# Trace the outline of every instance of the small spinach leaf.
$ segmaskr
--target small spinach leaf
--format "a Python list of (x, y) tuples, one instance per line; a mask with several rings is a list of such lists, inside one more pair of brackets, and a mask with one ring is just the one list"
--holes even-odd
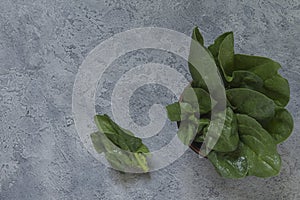
[(291, 134), (293, 129), (293, 119), (291, 115), (286, 109), (279, 107), (277, 107), (275, 111), (275, 115), (268, 123), (264, 124), (264, 128), (269, 132), (274, 139), (277, 144), (278, 144), (282, 142), (288, 138)]
[(271, 78), (265, 80), (264, 83), (264, 89), (261, 91), (267, 96), (272, 99), (273, 99), (276, 104), (283, 107), (286, 106), (289, 101), (290, 97), (290, 90), (288, 82), (286, 79), (277, 74), (278, 75), (275, 75)]
[(211, 120), (204, 118), (203, 118), (199, 119), (198, 133), (199, 132), (203, 130), (203, 129), (209, 125), (210, 121)]
[(166, 106), (168, 118), (172, 121), (180, 121), (185, 120), (193, 113), (193, 109), (191, 105), (188, 103), (180, 102), (176, 102), (167, 106)]
[[(212, 54), (216, 61), (218, 61), (219, 52), (220, 48), (221, 45), (224, 40), (228, 35), (232, 34), (232, 32), (228, 32), (224, 33), (217, 38), (214, 42), (214, 44), (210, 45), (208, 48), (209, 50)], [(219, 64), (218, 62), (216, 63)]]
[(230, 82), (232, 80), (231, 75), (233, 70), (234, 62), (234, 42), (233, 33), (231, 32), (227, 32), (218, 37), (215, 41), (213, 45), (209, 46), (208, 48), (212, 54), (218, 67), (221, 69), (222, 73), (222, 77), (223, 77), (228, 81)]
[(146, 154), (149, 153), (149, 149), (143, 144), (141, 139), (134, 136), (131, 132), (120, 127), (114, 122), (106, 115), (95, 115), (95, 122), (100, 132), (98, 132), (91, 134), (91, 138), (94, 146), (97, 152), (100, 153), (104, 152), (107, 159), (113, 167), (118, 167), (115, 169), (121, 170), (128, 168), (132, 167), (143, 170), (145, 172), (147, 172), (149, 168), (148, 167), (146, 158)]
[(225, 77), (227, 81), (231, 81), (231, 77), (230, 77), (233, 71), (234, 61), (234, 45), (233, 34), (231, 31), (224, 39), (221, 44), (220, 46), (218, 58), (220, 65), (220, 66), (223, 71)]
[(199, 123), (199, 119), (198, 119), (193, 115), (191, 115), (187, 120), (183, 121), (180, 122), (179, 129), (177, 133), (178, 137), (182, 142), (185, 145), (190, 145), (190, 144), (194, 139), (198, 131)]
[(192, 38), (192, 39), (196, 40), (198, 42), (203, 46), (204, 46), (204, 40), (202, 34), (200, 32), (198, 27), (196, 27), (193, 29)]
[[(225, 121), (222, 130), (221, 134), (216, 133), (210, 134), (210, 135), (206, 142), (206, 146), (216, 151), (221, 152), (230, 152), (235, 150), (238, 146), (239, 141), (239, 137), (237, 127), (237, 122), (236, 117), (234, 113), (230, 107), (226, 107), (226, 112)], [(204, 130), (207, 132), (203, 132), (204, 137), (206, 137), (208, 128)], [(215, 120), (214, 118), (213, 120), (219, 121), (217, 119), (222, 116), (218, 116), (218, 113)], [(216, 143), (214, 142), (217, 141)], [(214, 146), (212, 145), (215, 144)]]
[(182, 97), (182, 101), (191, 105), (192, 105), (193, 110), (199, 110), (200, 112), (200, 114), (204, 114), (210, 112), (212, 107), (213, 108), (216, 104), (216, 101), (213, 99), (211, 97), (204, 89), (199, 88), (195, 88), (187, 87), (183, 92)]
[(121, 171), (135, 171), (148, 172), (149, 168), (147, 162), (147, 157), (145, 154), (141, 153), (135, 153), (124, 151), (122, 150), (111, 142), (103, 133), (99, 132), (96, 132), (90, 135), (95, 149), (99, 154), (104, 153), (107, 160), (113, 168), (118, 170)]
[[(198, 49), (196, 45), (197, 45), (194, 41), (198, 42), (202, 47), (204, 43), (204, 42), (203, 38), (198, 28), (196, 26), (193, 30), (192, 37), (193, 41), (191, 43), (189, 58), (189, 61), (193, 59), (195, 57), (199, 56), (197, 51), (196, 53), (194, 49)], [(192, 86), (202, 88), (208, 91), (207, 86), (204, 80), (197, 69), (189, 62), (188, 64), (190, 73), (193, 79)]]

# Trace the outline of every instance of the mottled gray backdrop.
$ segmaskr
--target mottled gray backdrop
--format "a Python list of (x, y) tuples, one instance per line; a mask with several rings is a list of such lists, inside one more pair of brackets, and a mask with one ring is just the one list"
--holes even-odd
[[(37, 200), (52, 199), (156, 199), (160, 200), (171, 199), (254, 199), (258, 200), (291, 199), (300, 199), (300, 124), (300, 47), (300, 4), (298, 0), (239, 0), (220, 1), (212, 0), (200, 1), (192, 0), (128, 1), (88, 0), (84, 1), (70, 0), (35, 1), (31, 0), (0, 0), (0, 165), (0, 200), (29, 199)], [(292, 136), (278, 148), (283, 160), (282, 173), (276, 177), (265, 179), (250, 177), (240, 180), (229, 180), (219, 177), (209, 162), (204, 159), (200, 159), (190, 150), (173, 164), (161, 170), (145, 175), (122, 174), (107, 168), (88, 153), (81, 143), (74, 126), (71, 107), (73, 83), (79, 66), (90, 51), (101, 42), (117, 33), (136, 27), (152, 26), (168, 28), (190, 35), (192, 29), (195, 25), (199, 26), (208, 44), (218, 35), (226, 31), (234, 31), (236, 52), (266, 56), (274, 59), (282, 64), (281, 74), (289, 80), (291, 87), (291, 100), (288, 107), (295, 119), (295, 129)], [(115, 61), (99, 82), (96, 111), (110, 114), (110, 96), (114, 85), (123, 72), (139, 64), (155, 61), (172, 66), (189, 78), (186, 63), (171, 53), (147, 49), (131, 53)], [(164, 87), (156, 85), (146, 85), (136, 91), (130, 102), (132, 118), (139, 124), (144, 125), (148, 123), (147, 111), (153, 103), (166, 104), (176, 100), (174, 95)], [(149, 145), (154, 144), (153, 149), (163, 146), (174, 136), (175, 125), (167, 121), (164, 129), (160, 134), (145, 141)]]

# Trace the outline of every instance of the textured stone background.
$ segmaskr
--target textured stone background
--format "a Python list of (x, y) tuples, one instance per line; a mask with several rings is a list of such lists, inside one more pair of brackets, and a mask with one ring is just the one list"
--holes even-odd
[[(282, 0), (224, 1), (208, 0), (204, 1), (188, 0), (135, 1), (71, 0), (65, 1), (0, 0), (0, 104), (0, 199), (113, 199), (236, 199), (300, 199), (300, 134), (300, 109), (299, 105), (300, 93), (300, 5), (298, 0)], [(206, 159), (200, 159), (190, 150), (173, 164), (159, 171), (144, 175), (125, 175), (106, 168), (89, 154), (83, 146), (76, 132), (72, 118), (71, 102), (72, 88), (77, 70), (87, 54), (102, 41), (117, 33), (136, 27), (155, 26), (173, 29), (190, 35), (192, 29), (197, 24), (201, 29), (208, 45), (215, 37), (225, 31), (233, 30), (235, 34), (236, 52), (268, 56), (282, 63), (281, 73), (290, 81), (292, 97), (288, 107), (295, 119), (295, 129), (292, 136), (283, 144), (278, 147), (284, 161), (280, 176), (266, 179), (251, 177), (240, 180), (227, 180), (219, 177)], [(164, 103), (174, 100), (172, 95), (160, 87), (149, 85), (137, 91), (132, 101), (132, 115), (138, 123), (143, 124), (142, 116), (147, 121), (147, 109), (139, 109), (138, 105), (147, 106), (157, 99)], [(121, 62), (130, 69), (130, 64), (150, 61), (147, 51), (141, 51), (116, 61), (115, 66), (106, 76), (102, 89), (98, 91), (97, 112), (109, 112), (108, 103), (109, 97), (104, 94), (111, 89), (118, 76), (117, 65)], [(186, 73), (186, 64), (173, 56), (156, 52), (161, 62), (172, 65)], [(145, 98), (142, 94), (146, 91), (156, 95), (148, 97), (145, 105)], [(172, 135), (167, 134), (163, 138), (168, 141)], [(169, 133), (175, 127), (169, 125)]]

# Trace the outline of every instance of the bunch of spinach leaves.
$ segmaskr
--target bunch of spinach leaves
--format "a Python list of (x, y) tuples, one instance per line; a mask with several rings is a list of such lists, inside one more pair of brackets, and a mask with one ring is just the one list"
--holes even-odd
[[(193, 31), (192, 38), (205, 48), (214, 60), (223, 80), (226, 91), (227, 102), (225, 122), (221, 133), (217, 133), (219, 137), (217, 142), (207, 156), (218, 172), (221, 176), (229, 178), (241, 178), (247, 176), (268, 177), (276, 175), (280, 172), (281, 164), (281, 158), (277, 151), (277, 145), (287, 139), (290, 135), (293, 129), (293, 119), (289, 112), (284, 108), (289, 101), (290, 93), (288, 81), (279, 74), (278, 71), (280, 64), (268, 58), (234, 53), (234, 40), (232, 31), (225, 33), (218, 37), (208, 48), (204, 47), (204, 43), (203, 38), (197, 26)], [(168, 117), (172, 121), (180, 121), (181, 125), (186, 127), (184, 132), (179, 130), (178, 135), (184, 144), (189, 144), (192, 142), (202, 143), (207, 134), (208, 128), (211, 123), (211, 110), (217, 103), (210, 97), (209, 92), (204, 80), (193, 65), (189, 61), (189, 69), (193, 79), (191, 85), (184, 90), (181, 101), (167, 106)], [(195, 92), (197, 99), (191, 99), (189, 94)], [(191, 47), (190, 56), (197, 56), (197, 52), (193, 52)], [(196, 137), (191, 137), (193, 131), (197, 131)], [(194, 120), (198, 120), (198, 127), (195, 128)], [(197, 105), (199, 109), (194, 109)]]
[[(192, 38), (205, 48), (216, 64), (225, 86), (227, 100), (226, 115), (222, 131), (216, 134), (218, 143), (212, 145), (212, 149), (207, 157), (221, 176), (229, 178), (241, 178), (247, 176), (267, 177), (277, 175), (281, 167), (281, 158), (277, 151), (277, 145), (289, 137), (293, 129), (293, 119), (289, 112), (284, 108), (289, 101), (290, 94), (288, 81), (278, 74), (280, 64), (268, 58), (238, 54), (234, 54), (234, 47), (233, 32), (228, 32), (221, 35), (208, 48), (204, 47), (204, 41), (197, 26), (193, 31)], [(183, 92), (181, 101), (167, 106), (167, 112), (170, 120), (180, 122), (178, 137), (186, 146), (192, 142), (202, 144), (205, 140), (209, 127), (213, 124), (211, 120), (211, 109), (219, 104), (210, 94), (204, 80), (193, 65), (189, 61), (189, 68), (193, 81)], [(106, 115), (95, 115), (95, 123), (100, 131), (90, 134), (95, 150), (99, 153), (104, 153), (107, 160), (115, 169), (125, 172), (134, 170), (144, 172), (149, 172), (147, 160), (149, 149), (136, 137), (129, 131), (122, 128), (115, 123)], [(191, 48), (190, 57), (200, 56)]]

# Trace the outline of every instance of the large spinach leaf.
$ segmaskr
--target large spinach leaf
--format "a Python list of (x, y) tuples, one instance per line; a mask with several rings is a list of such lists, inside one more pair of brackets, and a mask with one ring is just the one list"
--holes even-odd
[[(208, 48), (213, 55), (216, 63), (220, 69), (222, 77), (225, 79), (225, 83), (231, 87), (241, 87), (250, 88), (263, 93), (270, 98), (273, 99), (276, 104), (280, 106), (286, 106), (289, 100), (290, 93), (289, 86), (287, 80), (278, 74), (278, 69), (281, 67), (279, 63), (276, 62), (271, 59), (263, 57), (246, 55), (240, 54), (234, 54), (234, 47), (233, 32), (227, 32), (218, 37), (215, 41), (215, 43), (208, 47)], [(256, 81), (257, 85), (254, 85)]]
[(244, 145), (243, 143), (240, 143), (238, 149), (232, 152), (224, 153), (219, 152), (215, 151), (211, 151), (207, 156), (210, 161), (214, 166), (216, 170), (222, 177), (229, 178), (242, 178), (246, 176), (248, 171), (248, 165), (246, 157), (242, 154), (242, 150)]
[(263, 87), (252, 88), (254, 89), (265, 94), (265, 95), (274, 100), (275, 103), (280, 106), (286, 106), (289, 100), (290, 92), (288, 81), (284, 78), (278, 74), (278, 69), (280, 69), (280, 64), (268, 58), (256, 56), (252, 56), (240, 54), (236, 54), (234, 57), (234, 70), (246, 70), (255, 74), (260, 77), (263, 82)]
[(234, 108), (236, 112), (249, 115), (250, 116), (260, 121), (267, 120), (273, 117), (275, 113), (275, 103), (270, 99), (261, 93), (260, 93), (256, 91), (245, 88), (233, 88), (235, 89), (230, 89), (226, 91), (227, 97), (229, 101)]
[(232, 81), (229, 84), (231, 88), (246, 88), (258, 91), (261, 91), (263, 87), (264, 83), (262, 79), (258, 76), (252, 72), (243, 70), (233, 71)]
[(237, 114), (238, 127), (240, 138), (242, 143), (244, 143), (244, 148), (242, 148), (242, 155), (246, 157), (248, 165), (248, 175), (250, 176), (267, 177), (276, 175), (280, 172), (281, 164), (281, 160), (280, 156), (277, 151), (277, 147), (275, 142), (271, 135), (254, 119), (246, 115), (241, 114)]
[(215, 167), (219, 174), (224, 177), (231, 178), (241, 178), (245, 176), (251, 176), (266, 177), (273, 176), (277, 175), (280, 171), (281, 165), (281, 159), (277, 151), (276, 144), (271, 135), (265, 130), (262, 127), (256, 120), (246, 115), (241, 114), (237, 114), (238, 126), (239, 134), (241, 140), (238, 149), (232, 152), (225, 153), (214, 151), (210, 152), (208, 156), (209, 159)]

